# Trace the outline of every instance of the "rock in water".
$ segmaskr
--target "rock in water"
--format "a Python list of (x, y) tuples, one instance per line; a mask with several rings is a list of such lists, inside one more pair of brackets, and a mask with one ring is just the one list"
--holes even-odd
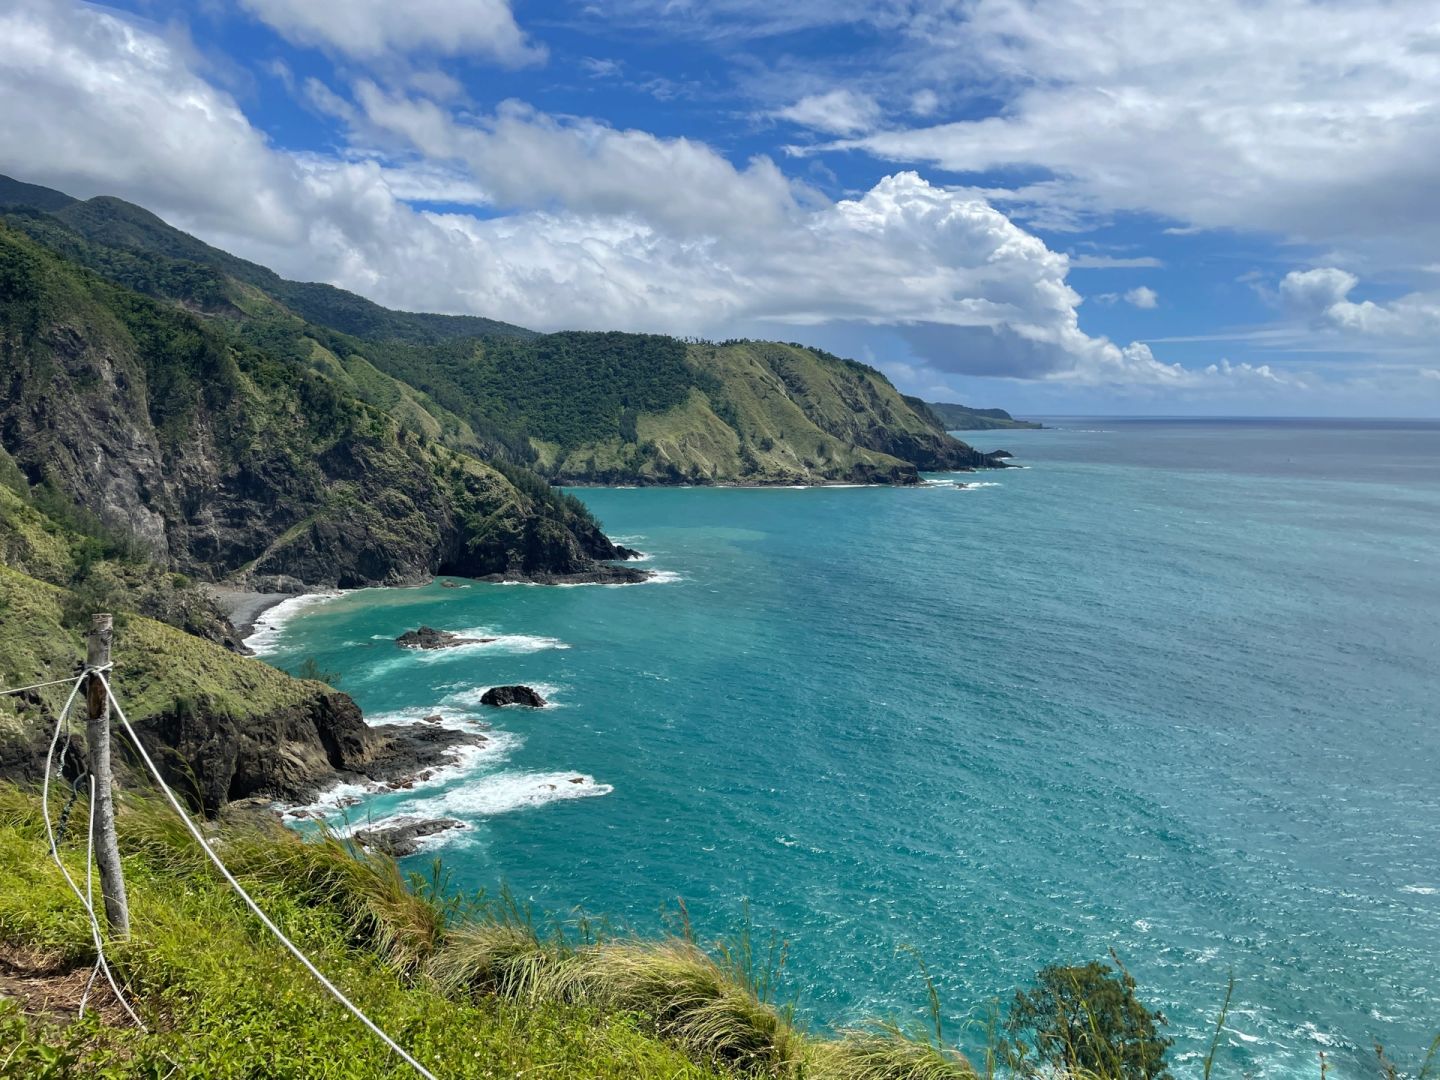
[(397, 858), (414, 854), (419, 848), (419, 839), (453, 828), (463, 828), (463, 822), (451, 819), (431, 819), (419, 821), (399, 823), (392, 826), (366, 830), (358, 830), (353, 834), (356, 841), (369, 850), (380, 852)]
[(536, 691), (528, 686), (518, 685), (491, 687), (482, 695), (481, 704), (489, 706), (503, 706), (517, 704), (536, 708), (543, 707), (546, 703), (545, 699)]
[(420, 649), (436, 649), (453, 647), (468, 644), (484, 644), (493, 642), (496, 638), (466, 638), (449, 631), (438, 630), (425, 625), (415, 630), (405, 632), (395, 639), (398, 645), (403, 648)]

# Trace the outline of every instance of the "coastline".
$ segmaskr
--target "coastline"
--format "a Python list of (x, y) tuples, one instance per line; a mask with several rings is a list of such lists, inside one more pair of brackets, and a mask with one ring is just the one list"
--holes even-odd
[(221, 585), (204, 585), (205, 592), (222, 610), (235, 628), (237, 638), (243, 643), (255, 634), (265, 613), (289, 600), (310, 594), (304, 593), (260, 592)]
[[(324, 586), (311, 587), (299, 592), (277, 592), (246, 589), (227, 585), (207, 584), (204, 591), (229, 619), (243, 648), (250, 653), (255, 653), (254, 640), (267, 631), (277, 631), (283, 622), (281, 608), (297, 607), (341, 595), (347, 591)], [(476, 578), (461, 578), (455, 575), (436, 575), (421, 585), (364, 586), (378, 588), (414, 588), (444, 580), (509, 585), (521, 584), (560, 587), (580, 585), (634, 585), (664, 579), (662, 572), (598, 562), (596, 569), (568, 574), (494, 574)], [(626, 554), (620, 561), (636, 560), (634, 554)]]

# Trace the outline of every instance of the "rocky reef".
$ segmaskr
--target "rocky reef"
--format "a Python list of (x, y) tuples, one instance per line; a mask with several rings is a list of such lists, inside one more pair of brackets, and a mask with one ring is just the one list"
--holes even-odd
[(494, 642), (495, 638), (476, 638), (462, 636), (450, 631), (439, 630), (428, 626), (422, 626), (417, 629), (404, 632), (394, 640), (402, 648), (424, 650), (430, 650), (448, 648), (469, 644), (484, 644)]
[(481, 698), (481, 705), (499, 707), (518, 705), (534, 708), (544, 707), (547, 703), (543, 696), (530, 687), (522, 685), (495, 686), (486, 690)]

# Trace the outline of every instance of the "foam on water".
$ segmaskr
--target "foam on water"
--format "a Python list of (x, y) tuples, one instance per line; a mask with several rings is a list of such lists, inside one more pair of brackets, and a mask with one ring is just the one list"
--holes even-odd
[(486, 733), (487, 742), (477, 745), (463, 745), (453, 748), (450, 762), (429, 768), (431, 775), (425, 779), (415, 779), (411, 788), (394, 789), (381, 782), (341, 782), (323, 791), (310, 804), (276, 804), (293, 818), (322, 817), (337, 827), (366, 828), (371, 822), (366, 808), (378, 797), (389, 797), (401, 792), (408, 796), (415, 792), (437, 791), (483, 767), (491, 767), (503, 761), (524, 743), (521, 737), (510, 732), (492, 731)]
[[(646, 933), (664, 929), (656, 912), (680, 895), (706, 937), (732, 935), (746, 918), (791, 942), (783, 994), (802, 1000), (805, 1018), (827, 1026), (923, 1011), (924, 991), (901, 944), (919, 947), (942, 992), (948, 1030), (1029, 982), (1043, 965), (1122, 956), (1148, 1004), (1169, 1016), (1176, 1076), (1198, 1075), (1233, 971), (1232, 1032), (1221, 1033), (1215, 1076), (1314, 1080), (1322, 1048), (1336, 1077), (1373, 1073), (1372, 1039), (1413, 1074), (1440, 1018), (1440, 787), (1435, 786), (1434, 656), (1440, 655), (1440, 426), (1136, 424), (1075, 423), (1104, 432), (1006, 431), (966, 439), (1026, 456), (1034, 469), (926, 478), (998, 484), (967, 500), (880, 487), (827, 497), (786, 490), (584, 491), (597, 517), (656, 551), (683, 589), (385, 590), (309, 610), (280, 635), (285, 658), (313, 656), (375, 717), (414, 710), (464, 725), (485, 686), (521, 682), (564, 699), (560, 712), (483, 711), (524, 741), (425, 790), (363, 794), (368, 817), (450, 815), (473, 826), (435, 839), (459, 888), (510, 886), (548, 912), (584, 908)], [(493, 626), (573, 644), (571, 649), (460, 652), (452, 665), (340, 642), (394, 635), (420, 624)]]
[(463, 820), (468, 817), (487, 817), (512, 811), (543, 806), (549, 803), (608, 795), (615, 789), (609, 784), (597, 783), (593, 776), (577, 771), (555, 772), (506, 771), (476, 777), (451, 787), (438, 797), (403, 803), (397, 812), (430, 816), (451, 816)]
[[(474, 709), (482, 707), (481, 699), (486, 692), (495, 686), (508, 684), (496, 683), (491, 685), (467, 686), (448, 695), (443, 699), (446, 706)], [(546, 700), (545, 709), (564, 707), (563, 703), (555, 701), (555, 696), (562, 692), (560, 687), (550, 683), (531, 681), (524, 684), (539, 692)], [(504, 708), (524, 709), (524, 706), (508, 706)], [(484, 706), (487, 713), (492, 707)], [(465, 714), (468, 716), (476, 714), (472, 713)]]
[(557, 638), (542, 635), (501, 633), (484, 626), (474, 626), (454, 631), (458, 636), (481, 639), (474, 642), (437, 649), (406, 649), (406, 653), (425, 663), (435, 662), (458, 656), (477, 653), (529, 653), (547, 650), (561, 650), (571, 648), (569, 644)]
[(287, 599), (264, 611), (256, 621), (254, 629), (244, 640), (244, 644), (257, 655), (264, 656), (275, 652), (286, 625), (294, 617), (308, 607), (346, 595), (340, 591), (323, 591), (299, 595)]

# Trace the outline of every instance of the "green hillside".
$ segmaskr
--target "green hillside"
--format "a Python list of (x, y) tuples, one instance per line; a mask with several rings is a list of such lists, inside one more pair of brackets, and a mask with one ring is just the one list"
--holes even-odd
[(765, 342), (689, 343), (661, 335), (569, 332), (541, 335), (486, 318), (393, 312), (332, 286), (293, 282), (186, 235), (140, 207), (106, 196), (83, 201), (8, 179), (0, 184), (0, 204), (10, 225), (56, 253), (130, 289), (215, 317), (249, 345), (322, 373), (346, 393), (391, 415), (403, 428), (453, 449), (531, 467), (560, 483), (720, 483), (915, 482), (918, 470), (986, 467), (1000, 464), (948, 436), (935, 416), (902, 396), (874, 369), (802, 346)]
[(1037, 422), (1016, 420), (1005, 410), (996, 408), (988, 409), (977, 409), (954, 403), (921, 402), (917, 399), (912, 399), (918, 406), (923, 405), (949, 430), (1039, 429), (1044, 426)]
[(603, 573), (596, 561), (618, 556), (583, 506), (511, 464), (483, 462), (477, 440), (462, 421), (430, 407), (423, 396), (359, 362), (327, 356), (291, 329), (286, 340), (308, 346), (304, 356), (266, 346), (244, 332), (251, 325), (207, 318), (112, 283), (37, 243), (24, 233), (0, 224), (0, 355), (8, 378), (0, 402), (0, 443), (22, 488), (66, 500), (132, 542), (163, 566), (205, 579), (284, 578), (308, 585), (396, 584), (424, 580), (434, 573), (537, 575)]

